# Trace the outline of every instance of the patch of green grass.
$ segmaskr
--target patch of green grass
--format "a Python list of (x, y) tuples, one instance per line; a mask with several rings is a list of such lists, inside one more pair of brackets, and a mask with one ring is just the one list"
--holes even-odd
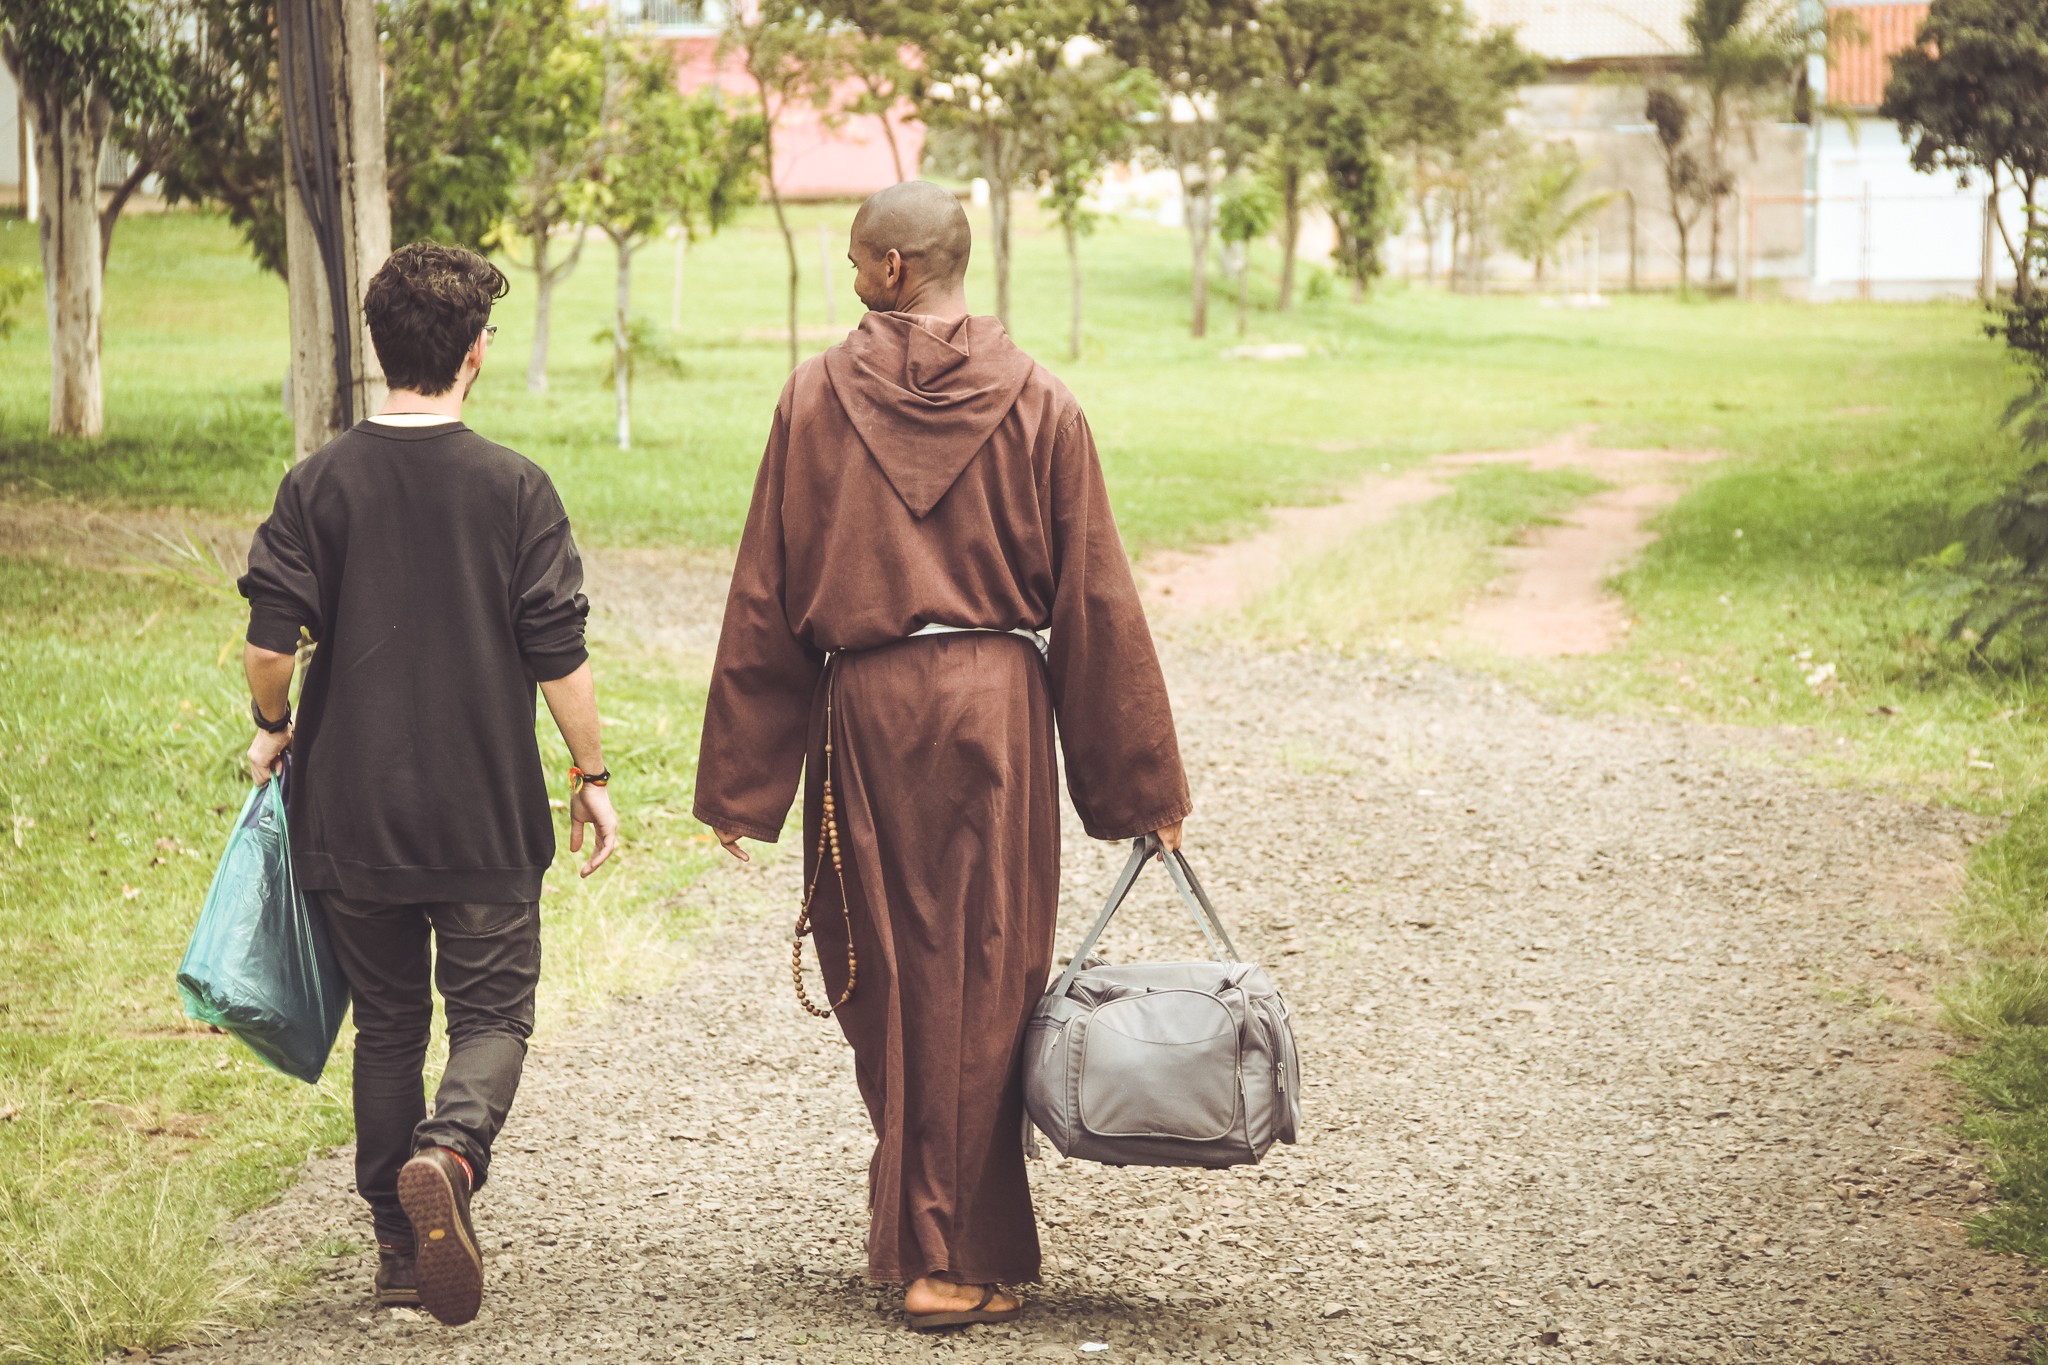
[[(1362, 306), (1334, 296), (1273, 314), (1270, 250), (1256, 250), (1253, 341), (1301, 342), (1308, 358), (1267, 363), (1223, 358), (1238, 339), (1223, 310), (1206, 340), (1188, 338), (1184, 239), (1172, 230), (1112, 219), (1083, 245), (1088, 340), (1078, 361), (1065, 357), (1066, 274), (1059, 234), (1030, 212), (1018, 218), (1014, 319), (1017, 338), (1074, 389), (1088, 410), (1127, 541), (1138, 551), (1218, 540), (1257, 524), (1264, 508), (1317, 502), (1365, 470), (1451, 450), (1520, 448), (1591, 423), (1603, 445), (1717, 447), (1776, 460), (1785, 453), (1854, 470), (1921, 447), (1934, 473), (1981, 446), (2010, 387), (1969, 306), (1680, 305), (1663, 297), (1622, 298), (1608, 311), (1548, 309), (1529, 299), (1453, 297), (1387, 282)], [(636, 386), (634, 451), (613, 448), (607, 350), (590, 339), (609, 315), (614, 263), (599, 242), (557, 294), (551, 391), (531, 396), (522, 385), (532, 322), (530, 278), (514, 270), (490, 367), (472, 398), (471, 424), (535, 457), (556, 476), (581, 534), (591, 542), (728, 546), (734, 543), (787, 359), (777, 332), (784, 265), (771, 217), (757, 209), (689, 254), (678, 349), (687, 373), (646, 375)], [(45, 333), (33, 314), (0, 349), (0, 483), (132, 503), (172, 503), (254, 516), (266, 506), (290, 439), (278, 402), (286, 355), (283, 284), (257, 270), (220, 219), (173, 213), (123, 221), (109, 265), (106, 329), (108, 439), (88, 446), (43, 439), (48, 397)], [(798, 210), (804, 327), (826, 326), (817, 247), (821, 228), (833, 264), (833, 321), (844, 330), (860, 313), (841, 254), (850, 206), (821, 204)], [(633, 284), (636, 313), (666, 330), (674, 260), (665, 244), (639, 254)], [(34, 262), (34, 232), (0, 218), (0, 265)], [(970, 299), (986, 304), (993, 290), (985, 251), (970, 276)]]
[(1957, 916), (1958, 935), (1972, 954), (1973, 970), (1942, 993), (1951, 1026), (1979, 1042), (1976, 1051), (1952, 1064), (1951, 1071), (1969, 1095), (1972, 1106), (1963, 1131), (1990, 1151), (1989, 1170), (2002, 1202), (1969, 1222), (1973, 1237), (1985, 1245), (2048, 1262), (2048, 793), (2032, 799), (2000, 834), (1979, 846), (1972, 859), (1968, 886)]
[[(2010, 656), (1981, 661), (1944, 637), (1960, 606), (1950, 576), (1930, 560), (1959, 535), (1961, 517), (2017, 472), (2024, 460), (1990, 414), (1971, 406), (1954, 414), (1954, 425), (1903, 421), (1858, 440), (1853, 423), (1826, 442), (1805, 437), (1708, 473), (1699, 486), (1658, 520), (1658, 539), (1618, 584), (1638, 620), (1625, 651), (1550, 672), (1558, 687), (1600, 705), (1653, 704), (1704, 720), (1808, 726), (1836, 742), (1822, 764), (1844, 774), (1995, 811), (2019, 805), (2048, 775), (2048, 753), (2040, 726), (2048, 702), (2037, 667)], [(1989, 400), (2002, 392), (2003, 365), (1992, 351), (1969, 386)]]
[(1257, 639), (1287, 643), (1312, 643), (1344, 650), (1412, 642), (1419, 636), (1433, 639), (1454, 623), (1471, 598), (1499, 573), (1497, 548), (1510, 543), (1531, 526), (1543, 524), (1604, 484), (1592, 476), (1572, 471), (1533, 471), (1520, 464), (1482, 466), (1458, 478), (1449, 495), (1404, 509), (1385, 522), (1364, 528), (1335, 547), (1292, 565), (1285, 580), (1255, 598), (1241, 613), (1241, 627)]
[(1992, 1035), (1978, 1051), (1952, 1065), (1953, 1072), (1970, 1091), (1979, 1108), (1964, 1121), (1964, 1133), (1990, 1150), (1989, 1171), (1998, 1188), (2002, 1203), (1970, 1220), (1971, 1235), (1982, 1245), (2048, 1262), (2048, 1025), (2038, 1023), (2004, 1029)]
[[(188, 573), (88, 572), (33, 559), (0, 560), (0, 978), (0, 1361), (88, 1362), (132, 1347), (154, 1350), (246, 1316), (290, 1279), (293, 1268), (259, 1265), (218, 1239), (227, 1218), (275, 1198), (306, 1158), (348, 1140), (349, 1029), (317, 1088), (268, 1071), (233, 1040), (182, 1018), (171, 980), (244, 787), (237, 758), (247, 742), (238, 599)], [(558, 863), (544, 898), (543, 1032), (610, 995), (673, 980), (679, 942), (691, 928), (677, 893), (708, 864), (712, 847), (686, 819), (702, 694), (678, 680), (668, 659), (599, 644), (608, 755), (630, 781), (628, 847), (588, 883)], [(567, 757), (547, 730), (550, 771), (565, 771)]]

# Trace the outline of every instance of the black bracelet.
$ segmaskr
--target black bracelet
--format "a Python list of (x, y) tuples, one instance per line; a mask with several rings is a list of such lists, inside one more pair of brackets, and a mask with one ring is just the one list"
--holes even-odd
[(256, 700), (252, 698), (250, 708), (253, 721), (260, 730), (272, 734), (282, 733), (291, 727), (292, 715), (289, 703), (282, 717), (274, 722), (265, 718)]

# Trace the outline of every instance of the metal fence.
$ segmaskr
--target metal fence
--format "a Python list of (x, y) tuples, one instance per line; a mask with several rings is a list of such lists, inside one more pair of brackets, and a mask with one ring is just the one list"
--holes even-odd
[(645, 24), (657, 30), (674, 29), (704, 29), (713, 25), (705, 0), (617, 0), (616, 8), (620, 18), (628, 24)]

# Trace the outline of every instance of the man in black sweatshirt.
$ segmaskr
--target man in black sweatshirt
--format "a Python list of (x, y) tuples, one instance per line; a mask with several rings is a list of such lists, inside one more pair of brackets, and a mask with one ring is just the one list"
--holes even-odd
[[(538, 898), (556, 843), (535, 731), (537, 683), (570, 750), (570, 849), (581, 851), (586, 823), (595, 831), (586, 877), (617, 847), (585, 632), (581, 566), (563, 506), (546, 474), (530, 461), (469, 431), (459, 417), (496, 331), (487, 319), (507, 280), (491, 263), (465, 249), (420, 242), (397, 250), (367, 286), (364, 314), (391, 390), (382, 410), (289, 470), (253, 543), (240, 589), (251, 605), (245, 660), (258, 732), (247, 756), (254, 781), (269, 781), (290, 748), (286, 798), (297, 883), (317, 899), (351, 991), (357, 1035), (353, 1070), (358, 1190), (369, 1204), (379, 1246), (378, 1305), (419, 1304), (444, 1323), (469, 1322), (480, 1308), (483, 1274), (468, 1199), (487, 1177), (491, 1146), (511, 1107), (531, 1030), (540, 960)], [(450, 1056), (428, 1118), (422, 1076), (432, 1020), (430, 969), (445, 1002)], [(287, 699), (301, 641), (314, 643), (294, 717)]]

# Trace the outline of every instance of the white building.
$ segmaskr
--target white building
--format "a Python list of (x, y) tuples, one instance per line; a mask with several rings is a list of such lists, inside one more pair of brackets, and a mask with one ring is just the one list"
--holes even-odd
[[(1862, 297), (1904, 299), (1977, 294), (2013, 279), (2013, 266), (2002, 245), (1995, 243), (1986, 176), (1960, 183), (1953, 173), (1921, 174), (1911, 167), (1908, 146), (1894, 122), (1877, 116), (1894, 55), (1912, 46), (1929, 10), (1927, 3), (1869, 3), (1831, 8), (1831, 13), (1853, 15), (1865, 38), (1837, 43), (1831, 62), (1809, 76), (1828, 103), (1854, 110), (1853, 116), (1824, 119), (1813, 142), (1809, 186), (1812, 232), (1808, 270), (1810, 296), (1819, 299)], [(2000, 207), (2010, 228), (2019, 221), (2009, 192)]]

